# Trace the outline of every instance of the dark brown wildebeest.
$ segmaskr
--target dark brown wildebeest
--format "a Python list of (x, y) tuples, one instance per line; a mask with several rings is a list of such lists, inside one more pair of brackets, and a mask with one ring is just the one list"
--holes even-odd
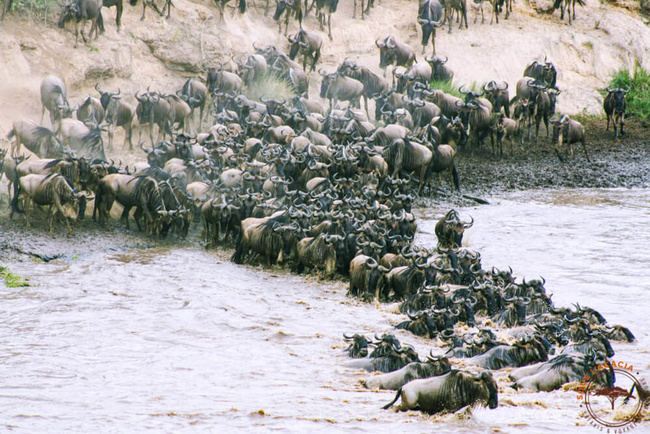
[(73, 233), (62, 206), (68, 204), (78, 205), (78, 213), (77, 220), (81, 220), (86, 208), (86, 200), (91, 198), (82, 193), (77, 193), (62, 175), (55, 173), (50, 175), (31, 174), (21, 177), (19, 183), (20, 185), (18, 194), (22, 194), (24, 201), (23, 209), (25, 213), (27, 227), (31, 227), (28, 209), (29, 202), (32, 201), (36, 204), (42, 206), (50, 205), (49, 231), (53, 233), (53, 224), (57, 211), (65, 221), (69, 233)]
[(101, 15), (100, 10), (103, 5), (101, 0), (75, 0), (74, 2), (66, 3), (63, 7), (58, 24), (58, 28), (65, 28), (66, 23), (73, 20), (75, 24), (74, 33), (75, 31), (75, 48), (78, 46), (79, 22), (83, 21), (81, 28), (81, 33), (84, 43), (88, 42), (84, 34), (84, 31), (87, 20), (91, 20), (91, 27), (87, 37), (90, 39), (94, 31), (96, 40), (99, 35), (99, 30), (98, 19)]
[(497, 384), (490, 371), (482, 372), (479, 376), (464, 371), (452, 370), (446, 374), (426, 379), (416, 379), (399, 388), (394, 400), (382, 408), (387, 410), (401, 397), (403, 402), (397, 407), (397, 411), (405, 411), (417, 408), (427, 413), (454, 412), (463, 407), (480, 402), (492, 409), (498, 407), (498, 389)]
[(617, 88), (611, 89), (608, 86), (607, 91), (608, 93), (604, 101), (604, 108), (607, 118), (607, 126), (606, 131), (609, 130), (610, 119), (612, 122), (615, 134), (615, 140), (617, 140), (619, 135), (616, 123), (620, 122), (620, 134), (624, 135), (624, 127), (625, 123), (624, 118), (627, 105), (625, 97), (630, 90), (628, 86), (627, 90)]

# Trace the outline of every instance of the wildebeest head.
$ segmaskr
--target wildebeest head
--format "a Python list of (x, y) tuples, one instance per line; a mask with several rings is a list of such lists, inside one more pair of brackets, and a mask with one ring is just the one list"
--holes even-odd
[(138, 106), (136, 110), (139, 118), (143, 123), (148, 122), (152, 119), (153, 115), (153, 107), (155, 103), (159, 100), (158, 94), (147, 92), (139, 96), (139, 92), (136, 92), (135, 97), (139, 102)]
[(482, 382), (487, 388), (489, 395), (487, 403), (489, 408), (492, 409), (496, 408), (498, 405), (498, 388), (496, 382), (493, 377), (491, 371), (486, 371), (481, 373), (479, 377), (476, 378), (476, 381)]
[(429, 40), (435, 35), (435, 29), (441, 27), (444, 21), (444, 18), (441, 18), (437, 21), (430, 20), (428, 19), (418, 18), (418, 22), (421, 26), (422, 30), (422, 45), (425, 46), (427, 45)]
[(298, 33), (292, 36), (287, 36), (287, 38), (291, 44), (289, 56), (290, 60), (294, 60), (302, 48), (304, 50), (309, 48), (309, 44), (305, 42), (305, 31), (301, 29)]
[(323, 98), (327, 98), (327, 92), (333, 81), (338, 77), (338, 73), (325, 74), (319, 71), (323, 77), (321, 86), (320, 97)]
[(553, 89), (549, 88), (546, 92), (549, 98), (550, 103), (550, 107), (549, 116), (553, 116), (555, 113), (557, 100), (557, 96), (561, 93), (561, 91), (557, 89)]
[(352, 340), (352, 342), (345, 350), (351, 358), (365, 358), (368, 354), (368, 348), (369, 342), (365, 336), (358, 334), (350, 337), (344, 334), (344, 340), (348, 341)]
[(608, 94), (605, 100), (605, 105), (611, 105), (611, 108), (606, 107), (606, 111), (610, 111), (617, 114), (623, 114), (626, 109), (626, 95), (630, 91), (629, 86), (626, 90), (618, 88), (610, 89), (608, 86), (607, 90)]
[[(511, 303), (510, 312), (511, 316), (505, 321), (509, 326), (520, 325), (524, 325), (526, 321), (526, 307), (532, 300), (528, 297), (520, 297), (514, 296), (510, 298), (504, 297), (503, 301), (507, 303)], [(514, 318), (511, 317), (514, 312)], [(512, 320), (516, 320), (513, 324)]]
[(379, 68), (385, 68), (394, 62), (396, 57), (396, 49), (397, 47), (395, 38), (392, 36), (387, 36), (383, 42), (379, 42), (379, 38), (375, 41), (376, 45), (380, 50), (380, 61)]
[(452, 209), (442, 218), (438, 221), (435, 227), (435, 231), (440, 247), (447, 248), (460, 246), (462, 242), (462, 238), (464, 231), (473, 225), (473, 217), (470, 222), (463, 222), (457, 212), (458, 211)]
[(273, 18), (276, 22), (277, 21), (279, 20), (283, 12), (288, 8), (292, 8), (297, 0), (276, 0), (276, 9)]
[(64, 28), (67, 23), (68, 22), (74, 19), (78, 20), (80, 15), (79, 6), (77, 1), (64, 4), (62, 8), (58, 25), (59, 28)]

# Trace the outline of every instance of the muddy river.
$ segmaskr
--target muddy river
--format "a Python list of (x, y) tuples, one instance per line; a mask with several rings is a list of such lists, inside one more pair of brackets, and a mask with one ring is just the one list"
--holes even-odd
[[(33, 286), (22, 288), (0, 287), (0, 429), (16, 432), (166, 432), (278, 430), (300, 432), (362, 431), (375, 432), (596, 432), (581, 415), (576, 392), (516, 393), (500, 374), (500, 407), (438, 417), (379, 410), (395, 392), (369, 392), (357, 383), (369, 374), (346, 367), (347, 357), (342, 354), (342, 333), (394, 331), (402, 342), (413, 344), (423, 356), (432, 344), (407, 332), (391, 330), (405, 316), (392, 313), (391, 306), (374, 307), (345, 297), (346, 285), (340, 282), (317, 281), (285, 272), (231, 264), (225, 254), (194, 247), (110, 250), (89, 254), (84, 252), (48, 263), (20, 262), (9, 264), (13, 273), (30, 278)], [(581, 190), (557, 192), (528, 192), (490, 199), (493, 205), (461, 209), (461, 216), (473, 216), (476, 222), (466, 235), (466, 244), (482, 253), (484, 266), (511, 267), (519, 278), (545, 277), (547, 290), (559, 306), (577, 302), (598, 309), (610, 323), (627, 325), (639, 339), (634, 344), (614, 344), (617, 360), (625, 360), (649, 378), (650, 352), (648, 309), (650, 305), (649, 255), (650, 190)], [(444, 210), (420, 209), (419, 244), (435, 246), (434, 224)]]

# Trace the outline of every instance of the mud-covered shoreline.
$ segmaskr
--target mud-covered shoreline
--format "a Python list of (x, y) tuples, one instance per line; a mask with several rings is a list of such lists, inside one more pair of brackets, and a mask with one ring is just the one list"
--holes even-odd
[[(462, 193), (467, 196), (482, 198), (514, 191), (546, 189), (585, 188), (650, 188), (650, 160), (648, 153), (650, 146), (649, 128), (646, 122), (634, 119), (628, 120), (621, 140), (615, 142), (612, 130), (605, 132), (606, 122), (601, 119), (580, 120), (585, 127), (590, 162), (586, 160), (581, 144), (574, 144), (574, 157), (568, 156), (567, 145), (562, 146), (561, 154), (565, 161), (560, 162), (542, 124), (540, 128), (540, 140), (522, 143), (518, 137), (510, 155), (510, 144), (506, 143), (503, 156), (492, 155), (490, 141), (486, 140), (482, 150), (473, 154), (461, 151), (456, 155)], [(475, 205), (475, 201), (451, 191), (450, 177), (445, 172), (441, 192), (419, 199), (418, 206), (446, 205), (457, 206)]]

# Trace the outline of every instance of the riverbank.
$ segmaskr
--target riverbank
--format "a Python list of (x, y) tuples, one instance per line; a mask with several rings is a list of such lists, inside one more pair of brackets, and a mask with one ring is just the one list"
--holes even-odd
[[(456, 155), (462, 194), (481, 198), (515, 191), (572, 188), (646, 188), (650, 186), (650, 160), (648, 153), (650, 142), (648, 122), (636, 119), (627, 120), (625, 135), (615, 142), (612, 129), (606, 133), (606, 120), (598, 118), (578, 119), (585, 126), (587, 150), (591, 161), (587, 161), (581, 144), (574, 144), (574, 156), (569, 158), (566, 144), (561, 152), (565, 162), (560, 162), (549, 139), (546, 138), (544, 125), (540, 126), (540, 140), (527, 142), (522, 146), (519, 136), (511, 149), (509, 144), (504, 145), (504, 156), (492, 156), (490, 141), (486, 140), (483, 150), (472, 155), (464, 151)], [(434, 204), (456, 206), (470, 205), (476, 202), (450, 193), (450, 180), (446, 173), (443, 177), (442, 191), (418, 202), (418, 206), (429, 206)]]

